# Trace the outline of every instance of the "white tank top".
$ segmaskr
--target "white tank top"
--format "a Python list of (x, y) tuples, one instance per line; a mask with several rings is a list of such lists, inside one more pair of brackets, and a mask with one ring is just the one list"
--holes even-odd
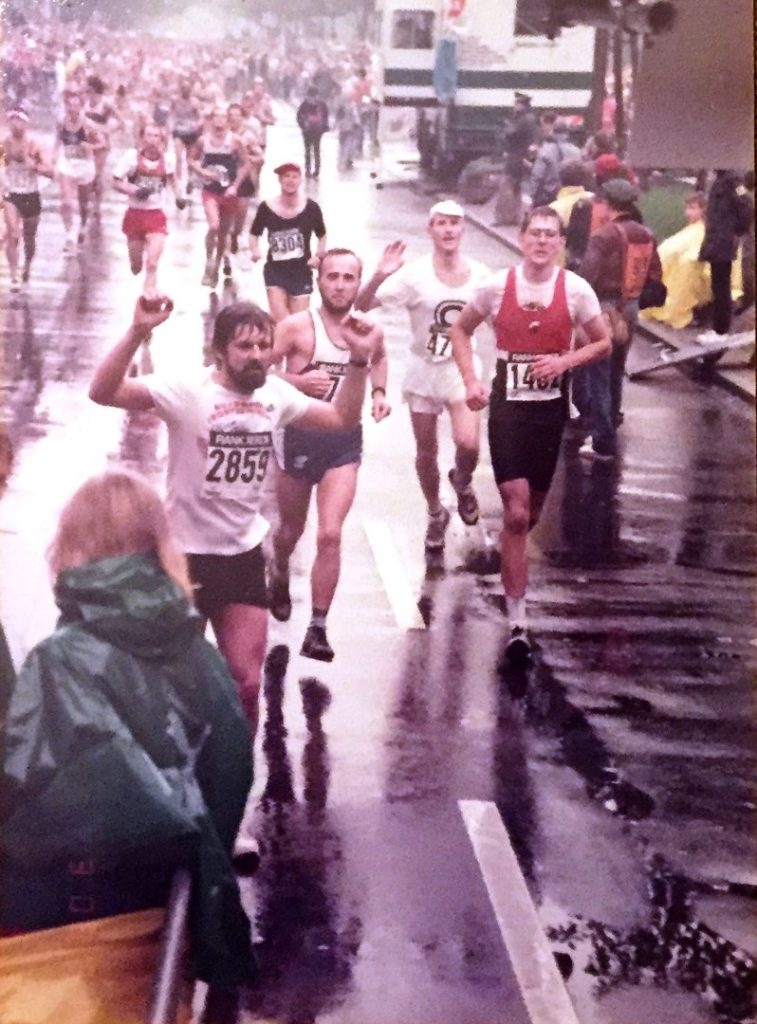
[(336, 345), (328, 334), (320, 311), (310, 311), (314, 334), (314, 349), (310, 364), (311, 368), (319, 369), (329, 374), (332, 383), (323, 400), (332, 401), (346, 373), (346, 369), (350, 358), (350, 350)]

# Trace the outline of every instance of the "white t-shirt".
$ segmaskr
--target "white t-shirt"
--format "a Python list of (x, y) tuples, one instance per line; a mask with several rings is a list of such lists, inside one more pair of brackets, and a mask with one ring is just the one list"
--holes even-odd
[[(569, 313), (574, 325), (582, 326), (601, 312), (598, 298), (589, 284), (578, 275), (570, 271), (565, 271), (566, 297)], [(531, 282), (525, 278), (522, 265), (516, 266), (516, 296), (518, 304), (523, 307), (546, 308), (551, 304), (557, 279), (559, 268), (555, 268), (549, 278), (543, 282)], [(506, 281), (510, 268), (493, 273), (488, 280), (476, 290), (470, 302), (480, 315), (487, 319), (495, 320), (502, 302)]]
[(233, 555), (252, 549), (261, 542), (270, 525), (259, 513), (260, 491), (271, 461), (273, 431), (295, 420), (307, 410), (313, 400), (278, 377), (270, 377), (250, 397), (227, 389), (214, 381), (212, 367), (179, 378), (153, 374), (144, 379), (160, 415), (167, 423), (169, 439), (167, 509), (174, 536), (185, 553)]
[(127, 196), (130, 208), (146, 210), (164, 208), (165, 183), (163, 175), (175, 174), (175, 154), (168, 150), (157, 160), (149, 160), (139, 154), (135, 147), (123, 153), (114, 170), (114, 177), (127, 179), (138, 186), (149, 189), (151, 193), (144, 201), (132, 195)]
[(441, 282), (434, 269), (432, 255), (427, 255), (404, 265), (381, 285), (375, 296), (384, 308), (402, 307), (408, 309), (412, 332), (411, 353), (433, 364), (453, 359), (449, 337), (450, 329), (465, 304), (470, 301), (475, 292), (491, 275), (489, 269), (476, 260), (465, 258), (471, 270), (468, 281), (460, 286), (451, 286)]

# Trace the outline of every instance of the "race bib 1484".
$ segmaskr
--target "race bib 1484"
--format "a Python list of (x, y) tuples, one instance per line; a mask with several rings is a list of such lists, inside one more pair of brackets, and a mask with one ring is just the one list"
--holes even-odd
[(562, 375), (551, 381), (539, 381), (532, 375), (532, 363), (540, 356), (532, 353), (518, 353), (510, 352), (507, 357), (505, 368), (506, 372), (506, 400), (511, 401), (541, 401), (560, 399), (563, 380)]

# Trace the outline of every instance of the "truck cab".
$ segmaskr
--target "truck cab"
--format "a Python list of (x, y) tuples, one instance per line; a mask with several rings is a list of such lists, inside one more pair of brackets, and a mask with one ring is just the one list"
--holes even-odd
[(467, 162), (483, 155), (501, 155), (504, 127), (517, 90), (531, 95), (533, 109), (550, 109), (562, 115), (584, 116), (591, 95), (595, 31), (587, 26), (568, 27), (555, 39), (547, 39), (532, 10), (533, 0), (380, 0), (383, 77), (381, 100), (384, 106), (413, 106), (417, 113), (417, 139), (422, 165), (442, 178), (453, 179)]

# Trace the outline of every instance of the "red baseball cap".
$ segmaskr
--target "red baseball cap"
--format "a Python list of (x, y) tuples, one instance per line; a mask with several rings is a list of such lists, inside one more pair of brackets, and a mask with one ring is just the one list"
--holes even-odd
[(291, 162), (285, 162), (274, 169), (274, 174), (279, 175), (291, 171), (302, 174), (302, 169), (297, 163)]

